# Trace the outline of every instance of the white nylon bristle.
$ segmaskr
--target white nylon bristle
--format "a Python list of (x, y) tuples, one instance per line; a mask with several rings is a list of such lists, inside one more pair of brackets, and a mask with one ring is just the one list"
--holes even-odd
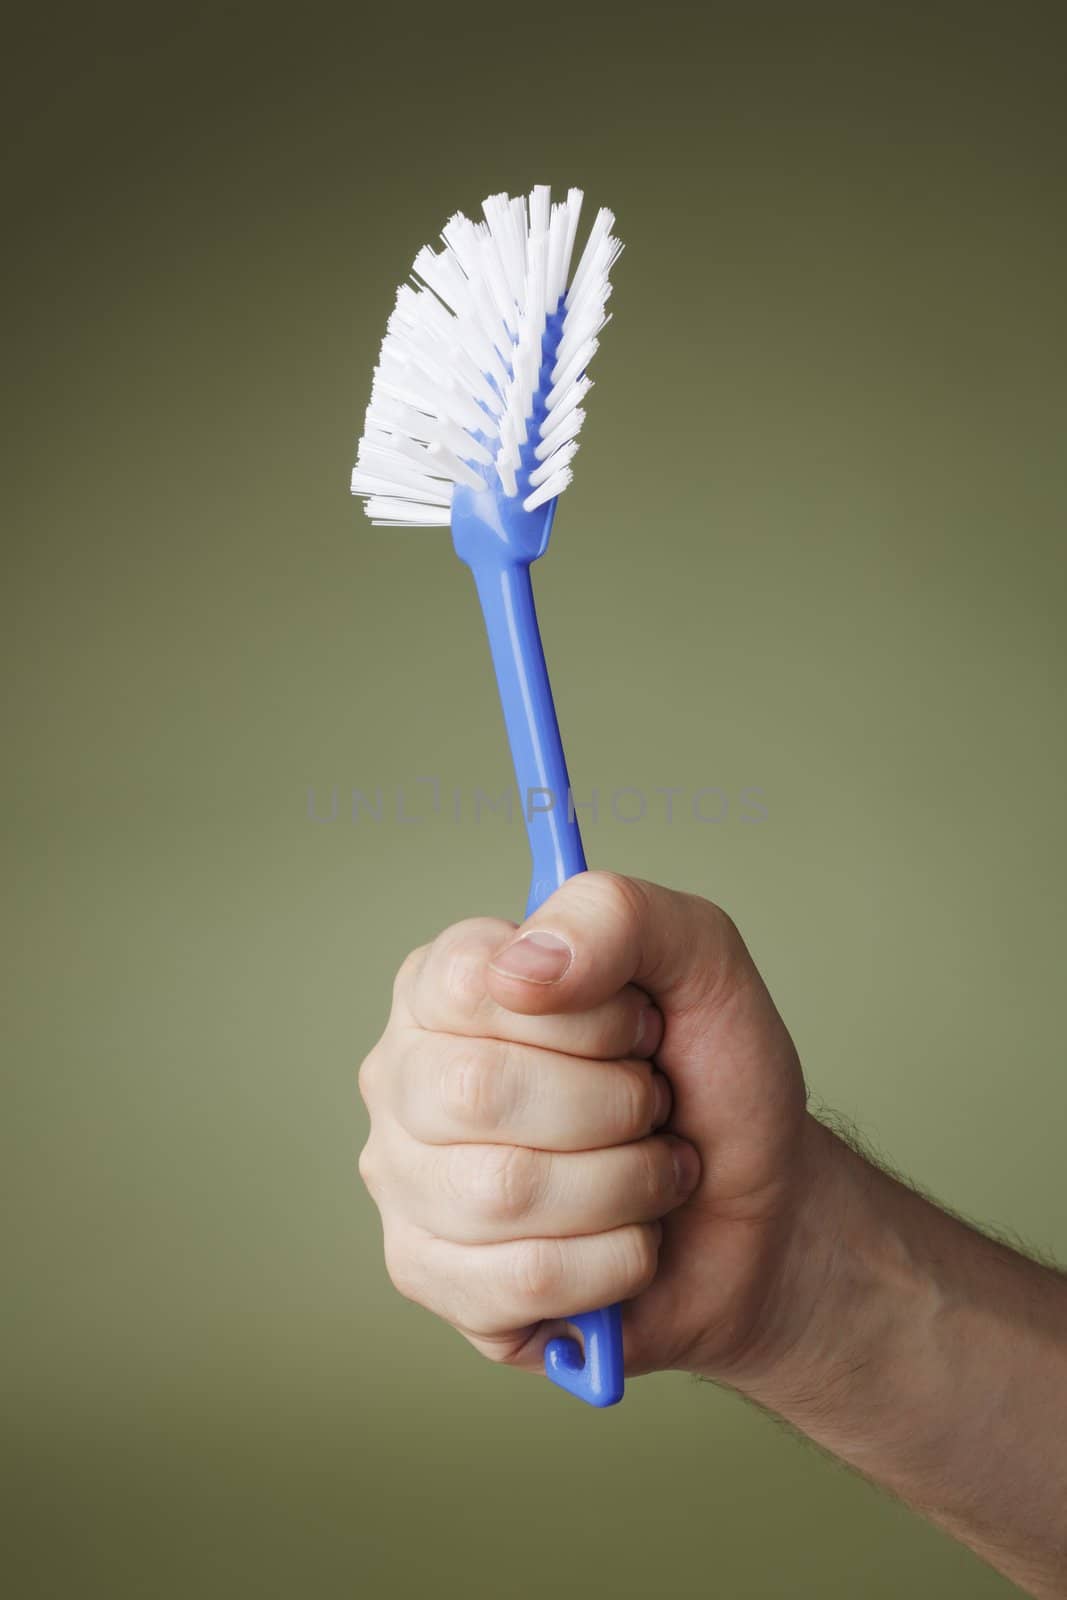
[[(606, 324), (611, 272), (623, 245), (611, 235), (615, 216), (604, 208), (597, 215), (573, 275), (571, 271), (583, 194), (572, 187), (563, 203), (552, 204), (548, 186), (536, 186), (528, 198), (491, 195), (482, 204), (482, 222), (456, 212), (442, 229), (442, 251), (425, 245), (414, 259), (411, 282), (400, 285), (383, 341), (352, 480), (352, 492), (363, 497), (368, 517), (382, 526), (448, 526), (454, 485), (490, 490), (533, 511), (566, 489), (585, 414), (582, 404), (592, 385), (585, 373)], [(562, 326), (551, 345), (546, 340), (546, 323), (563, 309)]]

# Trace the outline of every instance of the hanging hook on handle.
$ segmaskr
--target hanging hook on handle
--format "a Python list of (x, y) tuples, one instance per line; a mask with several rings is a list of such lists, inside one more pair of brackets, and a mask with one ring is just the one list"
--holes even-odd
[(584, 1359), (581, 1345), (573, 1337), (558, 1337), (548, 1343), (545, 1353), (545, 1374), (559, 1386), (596, 1408), (617, 1404), (624, 1396), (624, 1377), (620, 1306), (616, 1304), (603, 1309), (577, 1315), (569, 1319), (581, 1333), (584, 1346)]

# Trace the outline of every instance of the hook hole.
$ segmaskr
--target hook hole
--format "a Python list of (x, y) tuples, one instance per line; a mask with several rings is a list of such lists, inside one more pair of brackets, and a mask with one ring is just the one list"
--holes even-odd
[(585, 1336), (580, 1327), (575, 1323), (565, 1322), (562, 1328), (562, 1336), (571, 1339), (578, 1347), (581, 1357), (581, 1364), (585, 1365), (586, 1355)]

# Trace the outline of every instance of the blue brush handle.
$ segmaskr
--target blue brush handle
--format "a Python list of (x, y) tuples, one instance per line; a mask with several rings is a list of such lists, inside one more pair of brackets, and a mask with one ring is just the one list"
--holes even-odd
[[(533, 873), (526, 915), (532, 913), (568, 878), (587, 869), (580, 832), (571, 804), (569, 780), (535, 611), (529, 561), (513, 559), (501, 548), (470, 562), (484, 614), (532, 856)], [(615, 1405), (623, 1397), (624, 1379), (620, 1305), (568, 1317), (581, 1333), (585, 1349), (572, 1337), (553, 1338), (545, 1349), (546, 1374), (552, 1381), (595, 1407)], [(454, 515), (457, 549), (461, 545)]]
[(566, 879), (587, 869), (578, 823), (570, 807), (570, 785), (535, 610), (530, 568), (525, 563), (506, 563), (473, 569), (488, 635), (532, 857), (532, 880), (525, 914), (529, 917)]

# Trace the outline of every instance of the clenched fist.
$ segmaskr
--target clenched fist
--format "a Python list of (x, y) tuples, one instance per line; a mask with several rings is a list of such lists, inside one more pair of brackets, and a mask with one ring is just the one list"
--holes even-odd
[(806, 1173), (811, 1125), (796, 1050), (740, 937), (726, 915), (706, 901), (621, 877), (591, 871), (571, 880), (520, 928), (490, 918), (457, 924), (403, 962), (386, 1031), (362, 1066), (359, 1084), (372, 1121), (359, 1169), (382, 1214), (388, 1270), (399, 1291), (445, 1318), (490, 1358), (540, 1371), (545, 1345), (575, 1313), (622, 1299), (626, 1373), (680, 1367), (718, 1376), (752, 1356), (768, 1328)]

